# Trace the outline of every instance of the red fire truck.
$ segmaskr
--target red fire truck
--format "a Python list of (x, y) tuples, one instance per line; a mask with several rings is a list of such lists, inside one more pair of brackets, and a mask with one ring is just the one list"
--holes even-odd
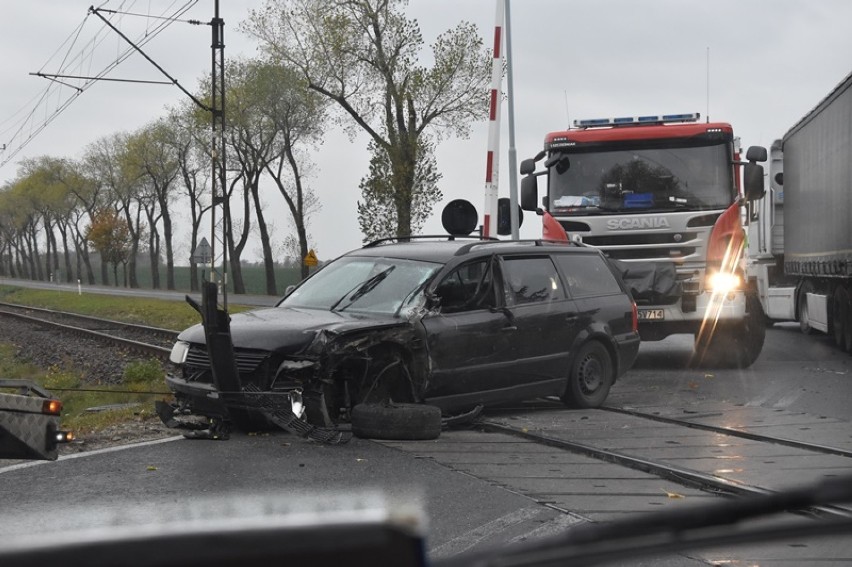
[[(544, 216), (544, 238), (554, 238), (554, 232), (602, 249), (620, 267), (639, 307), (641, 340), (660, 340), (675, 333), (694, 334), (696, 362), (744, 367), (751, 365), (761, 352), (765, 333), (763, 315), (752, 283), (746, 279), (744, 267), (745, 239), (741, 215), (745, 202), (763, 196), (763, 167), (756, 162), (766, 160), (766, 148), (752, 146), (747, 153), (747, 164), (740, 161), (739, 141), (728, 123), (701, 123), (698, 113), (578, 120), (571, 129), (546, 134), (543, 152), (522, 162), (521, 206), (525, 210), (535, 210)], [(538, 176), (546, 176), (546, 193), (539, 209)], [(536, 163), (543, 159), (544, 170), (536, 172)]]

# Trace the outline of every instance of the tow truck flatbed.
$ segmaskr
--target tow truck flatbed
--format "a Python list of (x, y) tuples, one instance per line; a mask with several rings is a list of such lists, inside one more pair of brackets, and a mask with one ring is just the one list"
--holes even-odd
[[(58, 456), (58, 444), (73, 440), (73, 435), (69, 432), (59, 430), (59, 419), (63, 404), (48, 391), (32, 381), (0, 379), (0, 459), (56, 460)], [(7, 393), (14, 389), (18, 393)]]

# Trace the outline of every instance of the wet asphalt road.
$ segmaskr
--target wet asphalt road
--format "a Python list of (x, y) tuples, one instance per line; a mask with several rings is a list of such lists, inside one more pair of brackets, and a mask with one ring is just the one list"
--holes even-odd
[[(355, 439), (344, 447), (323, 447), (281, 434), (265, 436), (237, 436), (226, 442), (170, 441), (0, 471), (0, 533), (11, 536), (56, 529), (171, 522), (192, 518), (255, 513), (255, 502), (308, 503), (339, 494), (384, 492), (396, 508), (400, 502), (421, 503), (428, 530), (427, 546), (434, 557), (550, 535), (589, 521), (606, 521), (609, 514), (627, 515), (641, 511), (698, 505), (718, 497), (619, 467), (563, 454), (554, 455), (503, 436), (461, 430), (443, 434), (439, 441), (427, 443), (379, 443)], [(664, 409), (673, 414), (713, 413), (720, 420), (758, 427), (765, 433), (809, 435), (824, 444), (852, 444), (852, 357), (836, 349), (828, 336), (802, 336), (794, 325), (779, 325), (769, 331), (762, 357), (748, 370), (686, 369), (692, 340), (686, 336), (643, 345), (636, 366), (615, 386), (607, 403), (621, 407)], [(623, 565), (700, 565), (728, 563), (769, 565), (852, 564), (852, 544), (847, 537), (820, 541), (808, 540), (691, 552), (670, 557), (624, 561)], [(519, 406), (498, 411), (498, 418), (571, 436), (590, 422), (576, 412)], [(785, 455), (786, 463), (772, 468), (784, 482), (814, 478), (816, 458)], [(596, 422), (586, 433), (612, 429), (609, 441), (628, 448), (632, 441), (621, 416), (590, 415)], [(833, 474), (852, 474), (852, 460), (832, 459)], [(752, 457), (745, 456), (737, 466), (748, 472)]]

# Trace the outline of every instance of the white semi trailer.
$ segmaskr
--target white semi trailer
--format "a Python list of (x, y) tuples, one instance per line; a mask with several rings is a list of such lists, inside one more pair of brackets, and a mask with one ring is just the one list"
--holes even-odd
[(852, 73), (772, 146), (769, 169), (770, 185), (764, 198), (753, 202), (749, 210), (749, 275), (756, 280), (760, 299), (767, 318), (772, 321), (798, 321), (803, 332), (820, 331), (832, 335), (838, 347), (852, 353)]

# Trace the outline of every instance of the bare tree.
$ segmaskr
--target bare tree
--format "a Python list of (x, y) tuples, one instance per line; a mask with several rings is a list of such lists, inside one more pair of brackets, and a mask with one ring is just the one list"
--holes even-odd
[[(390, 184), (391, 175), (389, 175), (390, 161), (386, 151), (371, 143), (369, 148), (373, 155), (368, 176), (362, 179), (360, 186), (362, 198), (357, 204), (358, 219), (365, 243), (382, 238), (387, 238), (397, 235), (395, 222), (399, 196)], [(411, 227), (413, 232), (419, 231), (431, 213), (433, 203), (442, 199), (442, 194), (437, 184), (442, 175), (438, 172), (431, 146), (425, 145), (418, 153), (418, 161), (415, 168), (410, 207), (411, 213)]]
[(158, 274), (158, 263), (153, 260), (159, 257), (159, 235), (158, 224), (162, 222), (166, 261), (166, 289), (175, 290), (173, 231), (172, 215), (170, 209), (176, 191), (174, 182), (181, 172), (175, 146), (171, 143), (177, 136), (174, 124), (166, 119), (160, 119), (144, 127), (128, 138), (124, 158), (132, 177), (141, 178), (150, 191), (151, 198), (144, 203), (149, 222), (149, 241), (156, 244), (156, 252), (151, 246), (152, 272)]
[(428, 68), (419, 62), (424, 42), (417, 21), (404, 16), (405, 0), (268, 0), (263, 8), (251, 11), (249, 19), (242, 26), (244, 31), (258, 38), (265, 52), (300, 72), (309, 88), (335, 102), (351, 131), (365, 131), (376, 146), (386, 153), (389, 166), (387, 170), (396, 205), (396, 234), (402, 236), (411, 234), (412, 221), (411, 206), (422, 136), (428, 134), (438, 143), (444, 135), (468, 136), (471, 121), (486, 118), (488, 86), (490, 76), (489, 55), (474, 25), (464, 22), (440, 35), (432, 47), (432, 65)]
[[(203, 215), (211, 208), (210, 201), (205, 198), (206, 191), (210, 178), (210, 162), (205, 150), (209, 145), (208, 136), (210, 131), (197, 118), (197, 109), (188, 103), (182, 107), (170, 110), (168, 119), (173, 125), (174, 138), (166, 142), (173, 146), (178, 164), (181, 190), (189, 202), (190, 221), (190, 251), (195, 251), (199, 243), (199, 237)], [(190, 291), (198, 291), (199, 285), (195, 256), (190, 254)]]
[[(98, 140), (87, 147), (83, 158), (88, 176), (95, 180), (99, 189), (86, 199), (86, 207), (90, 222), (94, 220), (96, 211), (115, 204), (115, 208), (122, 214), (127, 225), (130, 238), (130, 249), (127, 266), (130, 288), (139, 288), (136, 262), (145, 228), (142, 222), (138, 197), (139, 187), (139, 179), (128, 169), (125, 157), (128, 137), (127, 133), (117, 133)], [(102, 261), (102, 279), (105, 274), (105, 263)]]

